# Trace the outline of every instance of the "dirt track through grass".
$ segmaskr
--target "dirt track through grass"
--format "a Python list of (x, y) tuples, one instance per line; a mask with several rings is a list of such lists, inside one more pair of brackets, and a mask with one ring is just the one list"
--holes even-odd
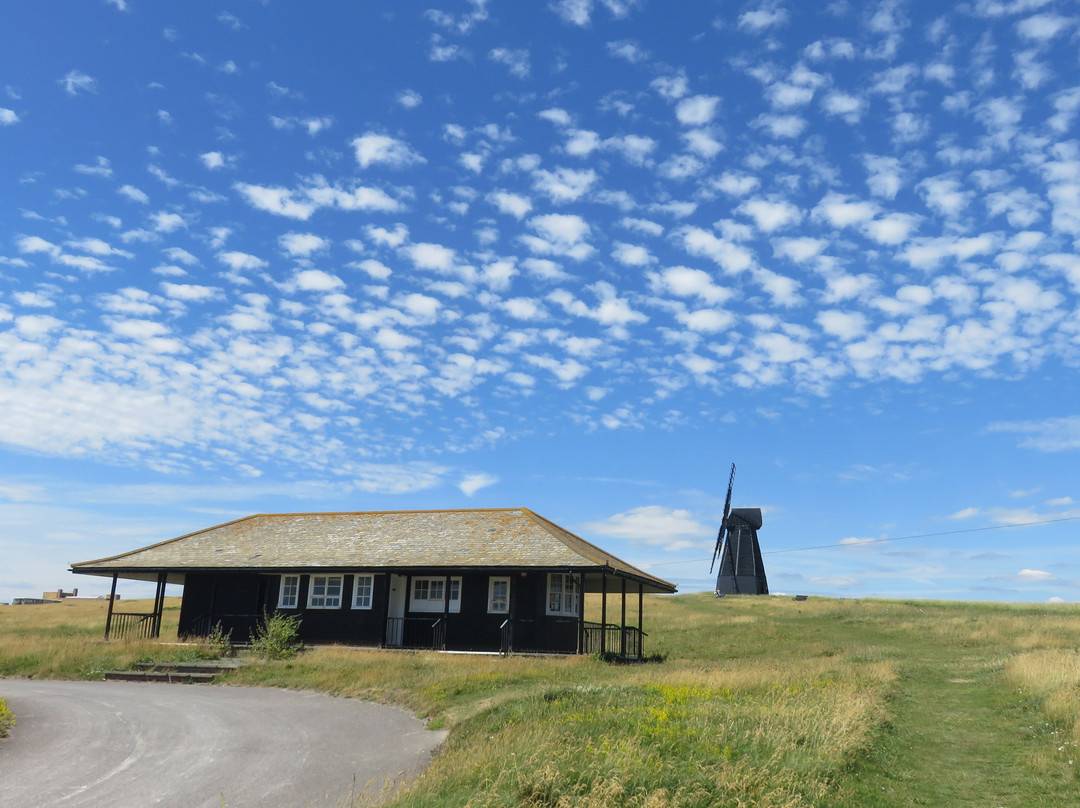
[(849, 785), (851, 791), (842, 804), (879, 808), (897, 808), (909, 806), (948, 806), (952, 808), (1022, 808), (1076, 805), (1079, 784), (1065, 759), (1050, 760), (1037, 749), (1055, 752), (1055, 729), (1003, 679), (1004, 658), (943, 648), (940, 653), (909, 660), (899, 666), (900, 680), (893, 705), (894, 717), (877, 754), (860, 765)]

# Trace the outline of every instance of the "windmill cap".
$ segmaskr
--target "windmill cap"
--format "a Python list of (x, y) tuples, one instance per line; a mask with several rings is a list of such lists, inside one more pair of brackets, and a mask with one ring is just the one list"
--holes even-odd
[(741, 520), (755, 530), (762, 528), (762, 512), (760, 508), (734, 508), (730, 511), (729, 520), (733, 518)]

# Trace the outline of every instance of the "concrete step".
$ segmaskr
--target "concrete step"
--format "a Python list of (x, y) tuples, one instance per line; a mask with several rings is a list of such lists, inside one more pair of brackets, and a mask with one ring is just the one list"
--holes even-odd
[(236, 661), (204, 661), (200, 662), (150, 662), (136, 663), (135, 670), (140, 671), (170, 672), (179, 673), (199, 673), (218, 674), (236, 669), (244, 664)]
[(217, 673), (177, 672), (168, 671), (134, 670), (130, 671), (105, 671), (104, 678), (108, 681), (135, 681), (194, 684), (199, 683), (212, 683), (216, 677)]

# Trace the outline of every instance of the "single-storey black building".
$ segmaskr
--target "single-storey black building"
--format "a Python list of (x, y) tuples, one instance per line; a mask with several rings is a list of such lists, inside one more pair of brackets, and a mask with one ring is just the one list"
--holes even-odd
[[(636, 568), (527, 509), (501, 509), (289, 514), (258, 514), (108, 558), (72, 564), (73, 573), (111, 577), (114, 592), (118, 578), (157, 582), (154, 612), (145, 614), (113, 612), (111, 600), (105, 634), (158, 636), (166, 583), (184, 585), (179, 625), (180, 636), (205, 636), (218, 623), (238, 641), (246, 640), (262, 613), (278, 610), (301, 617), (301, 639), (307, 642), (474, 651), (606, 652), (632, 658), (643, 656), (642, 601), (644, 593), (675, 593), (675, 586)], [(585, 620), (582, 593), (602, 593), (599, 622)], [(618, 614), (608, 614), (609, 594), (617, 594)], [(628, 596), (637, 618), (633, 626), (627, 623)]]

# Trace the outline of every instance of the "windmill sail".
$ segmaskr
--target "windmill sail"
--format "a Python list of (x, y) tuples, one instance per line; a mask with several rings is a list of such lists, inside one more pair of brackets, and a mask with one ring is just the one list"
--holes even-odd
[(716, 584), (716, 594), (769, 594), (768, 586), (756, 530), (762, 527), (762, 514), (759, 508), (734, 508), (727, 516), (720, 532), (726, 533), (720, 556), (720, 566)]
[(716, 561), (722, 552), (723, 542), (729, 514), (736, 466), (732, 463), (721, 525), (719, 529), (712, 559), (710, 566), (710, 575), (712, 572)]

